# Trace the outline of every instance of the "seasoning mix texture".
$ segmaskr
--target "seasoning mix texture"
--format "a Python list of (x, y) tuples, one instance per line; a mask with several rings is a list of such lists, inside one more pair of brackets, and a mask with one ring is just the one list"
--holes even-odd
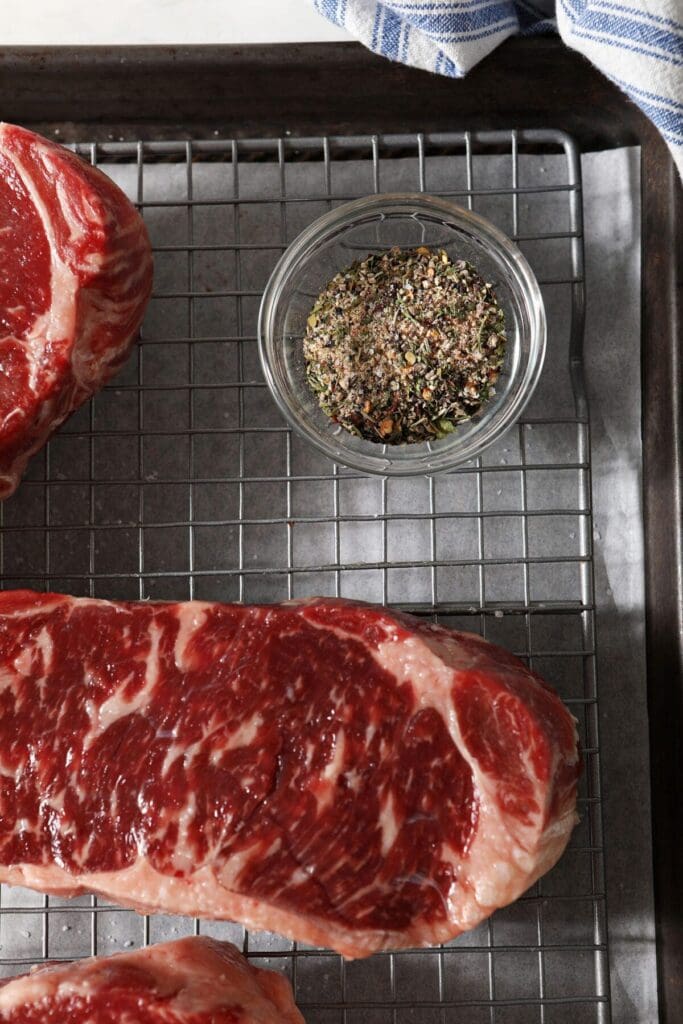
[(406, 250), (396, 248), (357, 261), (336, 275), (318, 297), (308, 318), (303, 344), (307, 379), (324, 413), (350, 432), (375, 442), (394, 444), (425, 442), (451, 433), (459, 423), (471, 417), (492, 394), (504, 357), (506, 340), (504, 314), (491, 287), (467, 261), (452, 261), (446, 252), (422, 247)]

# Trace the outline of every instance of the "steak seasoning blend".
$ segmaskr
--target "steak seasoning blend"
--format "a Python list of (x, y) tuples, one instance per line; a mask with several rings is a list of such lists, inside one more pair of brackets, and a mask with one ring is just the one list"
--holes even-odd
[(349, 432), (378, 443), (400, 444), (426, 442), (452, 433), (457, 424), (472, 417), (492, 394), (504, 359), (506, 341), (504, 314), (491, 287), (467, 261), (453, 261), (444, 250), (435, 251), (421, 247), (408, 250), (393, 248), (381, 255), (370, 255), (335, 276), (318, 297), (309, 316), (303, 343), (308, 384), (317, 396), (321, 410)]

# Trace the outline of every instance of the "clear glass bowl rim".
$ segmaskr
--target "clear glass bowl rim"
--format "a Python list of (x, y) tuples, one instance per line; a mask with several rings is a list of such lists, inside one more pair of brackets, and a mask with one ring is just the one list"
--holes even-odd
[[(332, 460), (348, 468), (377, 475), (402, 477), (433, 474), (453, 469), (477, 456), (496, 441), (518, 420), (532, 396), (543, 368), (546, 346), (546, 320), (543, 300), (537, 280), (522, 252), (505, 234), (486, 218), (447, 199), (423, 193), (378, 193), (344, 203), (323, 214), (308, 225), (285, 250), (272, 272), (264, 290), (259, 310), (257, 335), (260, 361), (266, 382), (279, 410), (297, 433)], [(529, 318), (529, 357), (510, 401), (500, 406), (498, 416), (478, 437), (461, 439), (454, 435), (453, 443), (440, 450), (406, 454), (409, 445), (401, 446), (402, 456), (392, 461), (391, 446), (376, 445), (377, 454), (361, 453), (348, 448), (339, 434), (334, 438), (312, 429), (300, 420), (298, 407), (279, 387), (273, 367), (276, 346), (283, 342), (275, 336), (274, 323), (276, 310), (289, 278), (309, 256), (313, 248), (345, 226), (377, 216), (408, 212), (417, 217), (421, 212), (444, 216), (455, 229), (463, 230), (484, 241), (511, 272)]]

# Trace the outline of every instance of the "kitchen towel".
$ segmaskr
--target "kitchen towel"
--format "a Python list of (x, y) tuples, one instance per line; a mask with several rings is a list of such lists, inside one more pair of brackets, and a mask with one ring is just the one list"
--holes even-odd
[(660, 130), (683, 178), (683, 0), (557, 0), (555, 11), (547, 6), (553, 0), (381, 0), (312, 0), (319, 12), (351, 33), (373, 51), (387, 58), (453, 77), (461, 77), (508, 36), (519, 33), (536, 34), (557, 29), (565, 43), (581, 52), (631, 97)]

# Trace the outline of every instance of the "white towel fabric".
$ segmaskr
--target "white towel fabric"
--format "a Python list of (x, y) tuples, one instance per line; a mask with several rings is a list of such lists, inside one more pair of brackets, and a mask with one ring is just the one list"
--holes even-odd
[(319, 12), (351, 33), (373, 51), (388, 58), (448, 76), (461, 77), (506, 38), (516, 33), (536, 34), (557, 29), (565, 43), (583, 53), (642, 109), (662, 133), (683, 178), (683, 0), (557, 0), (555, 13), (547, 7), (552, 0), (356, 0), (312, 0)]

